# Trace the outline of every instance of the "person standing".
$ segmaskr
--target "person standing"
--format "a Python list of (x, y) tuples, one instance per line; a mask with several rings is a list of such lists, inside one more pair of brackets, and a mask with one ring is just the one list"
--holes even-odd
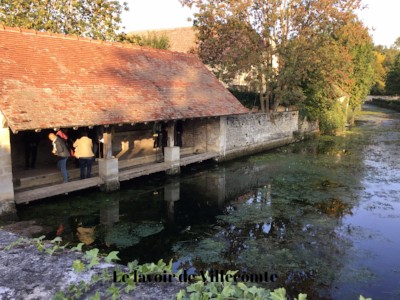
[(53, 133), (49, 133), (48, 137), (52, 142), (53, 148), (52, 153), (57, 156), (58, 160), (57, 165), (61, 172), (63, 177), (63, 181), (64, 183), (68, 182), (68, 176), (69, 178), (68, 172), (66, 167), (67, 161), (70, 156), (70, 152), (68, 148), (63, 139), (57, 136)]
[(77, 139), (73, 145), (74, 148), (75, 146), (75, 157), (79, 159), (80, 171), (80, 177), (81, 179), (90, 178), (91, 174), (92, 164), (94, 156), (93, 149), (93, 144), (92, 139), (89, 138), (87, 132), (83, 132), (81, 138)]

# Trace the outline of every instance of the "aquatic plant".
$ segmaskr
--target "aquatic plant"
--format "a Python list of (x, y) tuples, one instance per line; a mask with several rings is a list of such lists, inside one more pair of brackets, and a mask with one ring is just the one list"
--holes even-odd
[(105, 233), (105, 242), (116, 246), (120, 249), (126, 248), (134, 245), (139, 243), (142, 238), (153, 235), (160, 232), (164, 229), (164, 225), (161, 223), (149, 222), (147, 223), (121, 223), (113, 225), (113, 227)]
[[(117, 266), (112, 275), (106, 267), (101, 273), (96, 273), (92, 275), (89, 282), (81, 281), (78, 283), (69, 285), (66, 291), (59, 291), (53, 296), (52, 300), (72, 300), (79, 299), (83, 297), (93, 300), (108, 299), (117, 300), (122, 294), (128, 294), (136, 288), (136, 282), (131, 274), (137, 273), (145, 277), (149, 275), (153, 276), (157, 275), (164, 276), (172, 273), (172, 260), (167, 264), (161, 259), (156, 263), (139, 264), (135, 261), (128, 263), (127, 270), (123, 271)], [(196, 276), (191, 280), (186, 288), (179, 291), (174, 298), (178, 300), (226, 299), (237, 300), (241, 299), (256, 300), (287, 300), (286, 290), (283, 288), (278, 288), (271, 291), (262, 287), (252, 286), (243, 282), (237, 282), (232, 279), (238, 271), (233, 271), (229, 270), (224, 273), (231, 278), (223, 282), (214, 281), (211, 277), (208, 272), (200, 276)], [(59, 253), (66, 251), (75, 251), (82, 252), (83, 245), (85, 244), (81, 243), (70, 249), (66, 248), (67, 244), (61, 245), (62, 239), (60, 237), (46, 243), (43, 236), (39, 238), (31, 240), (23, 238), (11, 243), (2, 249), (6, 251), (23, 244), (27, 245), (32, 243), (36, 245), (39, 251), (52, 255), (56, 252)], [(118, 251), (112, 251), (108, 255), (104, 256), (99, 253), (99, 249), (95, 248), (85, 251), (81, 259), (78, 259), (73, 262), (73, 270), (78, 273), (91, 270), (102, 262), (110, 263), (119, 260), (118, 255)], [(301, 293), (294, 300), (306, 300), (308, 295)], [(361, 294), (358, 300), (373, 300), (370, 298), (364, 298)], [(183, 271), (179, 270), (173, 274), (178, 277)]]

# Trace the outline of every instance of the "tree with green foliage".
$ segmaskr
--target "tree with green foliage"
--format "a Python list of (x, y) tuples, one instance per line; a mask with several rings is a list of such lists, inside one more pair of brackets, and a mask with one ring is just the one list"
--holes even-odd
[(198, 29), (199, 55), (205, 63), (210, 65), (220, 79), (225, 80), (245, 71), (250, 81), (260, 94), (260, 106), (262, 111), (269, 111), (269, 102), (273, 104), (272, 108), (275, 112), (279, 105), (295, 104), (301, 107), (303, 112), (311, 119), (319, 119), (327, 132), (334, 132), (343, 128), (347, 122), (347, 114), (357, 109), (368, 93), (374, 80), (374, 66), (375, 60), (372, 41), (365, 26), (358, 20), (354, 11), (361, 8), (361, 0), (318, 0), (304, 1), (300, 0), (266, 1), (257, 0), (237, 1), (181, 0), (182, 4), (191, 7), (195, 7), (199, 10), (195, 15), (195, 25)]
[(303, 87), (306, 95), (306, 99), (302, 105), (306, 115), (313, 119), (320, 119), (320, 129), (326, 133), (333, 133), (344, 130), (345, 126), (348, 122), (353, 122), (354, 114), (360, 109), (362, 101), (366, 98), (375, 79), (374, 67), (375, 61), (372, 40), (367, 30), (360, 21), (353, 19), (342, 25), (338, 25), (334, 30), (320, 39), (316, 53), (320, 61), (318, 64), (314, 64), (314, 69), (308, 73), (307, 79), (303, 82)]
[(395, 49), (400, 50), (400, 37), (398, 37), (395, 41), (392, 47), (393, 48), (397, 48)]
[(329, 35), (321, 38), (317, 44), (318, 46), (315, 52), (315, 61), (310, 67), (307, 78), (302, 82), (302, 86), (305, 96), (305, 100), (299, 104), (303, 115), (307, 116), (310, 120), (315, 120), (319, 119), (321, 131), (325, 133), (334, 133), (338, 128), (342, 129), (345, 125), (345, 109), (343, 110), (337, 100), (348, 97), (350, 89), (351, 57), (346, 48), (337, 40), (332, 39)]
[[(375, 71), (374, 67), (375, 61), (375, 56), (373, 50), (373, 44), (372, 39), (368, 32), (368, 29), (360, 22), (355, 21), (346, 24), (340, 28), (337, 34), (340, 42), (345, 48), (347, 50), (351, 60), (351, 67), (349, 79), (350, 79), (348, 92), (349, 100), (348, 105), (351, 110), (351, 118), (347, 121), (354, 122), (354, 113), (360, 109), (362, 103), (366, 98), (375, 80)], [(348, 112), (346, 109), (346, 114), (348, 117)]]
[(385, 59), (385, 55), (382, 53), (376, 50), (376, 46), (374, 50), (375, 60), (374, 68), (375, 74), (375, 78), (370, 94), (375, 95), (384, 95), (385, 93), (385, 83), (387, 72), (388, 71), (384, 68), (383, 63)]
[[(361, 55), (361, 48), (356, 46), (351, 51), (336, 36), (340, 30), (344, 30), (346, 24), (351, 24), (345, 29), (357, 31), (363, 25), (356, 22), (354, 11), (360, 7), (360, 0), (340, 0), (306, 1), (296, 0), (274, 1), (227, 1), (181, 0), (182, 4), (191, 7), (196, 6), (199, 12), (195, 14), (195, 25), (198, 29), (199, 47), (199, 54), (205, 63), (210, 65), (221, 79), (226, 80), (242, 72), (248, 72), (249, 78), (260, 93), (260, 106), (263, 111), (269, 111), (269, 99), (273, 104), (274, 111), (281, 104), (302, 103), (316, 87), (326, 90), (318, 92), (320, 96), (337, 95), (338, 87), (347, 93), (351, 92), (350, 80), (358, 82), (354, 87), (354, 99), (365, 94), (362, 82), (365, 81), (365, 72), (360, 69), (364, 58), (369, 64), (370, 57), (366, 58)], [(308, 90), (308, 96), (305, 91), (307, 84), (313, 84)], [(352, 63), (357, 64), (357, 69), (353, 69)], [(358, 76), (364, 76), (362, 81)]]
[(387, 75), (386, 82), (386, 93), (389, 95), (400, 95), (400, 52), (395, 58), (394, 62), (390, 70)]
[(146, 32), (148, 33), (144, 35), (134, 34), (128, 34), (122, 33), (118, 35), (117, 41), (124, 43), (128, 43), (140, 46), (158, 49), (168, 50), (170, 47), (170, 42), (168, 36), (165, 34), (159, 34), (156, 32)]
[[(318, 65), (327, 65), (319, 60), (320, 44), (330, 44), (326, 40), (339, 27), (355, 18), (354, 10), (360, 8), (360, 0), (313, 0), (309, 1), (295, 0), (273, 1), (252, 0), (248, 1), (210, 0), (180, 0), (182, 4), (191, 7), (195, 7), (199, 10), (195, 15), (195, 25), (198, 29), (199, 47), (199, 54), (205, 63), (211, 65), (221, 79), (225, 77), (231, 78), (235, 75), (242, 72), (250, 72), (249, 77), (260, 93), (260, 106), (263, 111), (269, 111), (268, 99), (273, 100), (273, 108), (275, 111), (280, 103), (302, 102), (306, 98), (302, 84), (317, 72), (329, 74), (329, 69), (335, 69), (335, 65), (326, 66), (326, 70), (322, 72), (316, 70)], [(332, 87), (334, 82), (327, 81)], [(335, 58), (340, 59), (340, 55)]]
[[(398, 38), (392, 47), (389, 48), (381, 45), (375, 46), (374, 51), (377, 59), (374, 67), (376, 76), (375, 81), (371, 90), (371, 95), (386, 95), (387, 92), (386, 87), (387, 77), (390, 71), (393, 67), (395, 63), (396, 56), (400, 54), (400, 47), (395, 45), (399, 43), (400, 38)], [(389, 88), (389, 94), (391, 89)]]
[(35, 0), (31, 1), (19, 0), (0, 0), (0, 24), (13, 27), (18, 27), (40, 31), (45, 31), (86, 37), (96, 39), (111, 41), (115, 41), (117, 37), (117, 31), (121, 29), (121, 14), (123, 10), (128, 10), (126, 1), (121, 5), (119, 1), (99, 0)]

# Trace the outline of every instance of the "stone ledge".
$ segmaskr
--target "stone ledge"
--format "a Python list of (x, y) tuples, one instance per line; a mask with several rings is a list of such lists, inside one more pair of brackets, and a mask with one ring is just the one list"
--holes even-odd
[(250, 145), (243, 147), (231, 149), (226, 151), (224, 156), (217, 157), (217, 161), (220, 162), (230, 160), (236, 158), (254, 154), (268, 150), (269, 150), (283, 146), (295, 142), (295, 139), (291, 137), (287, 137), (289, 138), (278, 139), (256, 144), (254, 145)]

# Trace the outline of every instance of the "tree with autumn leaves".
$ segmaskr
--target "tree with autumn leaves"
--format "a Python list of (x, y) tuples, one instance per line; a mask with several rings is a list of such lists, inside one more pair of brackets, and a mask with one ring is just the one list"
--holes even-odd
[(358, 20), (354, 12), (361, 7), (361, 0), (223, 0), (179, 0), (183, 5), (196, 8), (194, 23), (198, 30), (199, 54), (202, 60), (213, 68), (218, 77), (226, 81), (241, 73), (246, 73), (250, 85), (255, 86), (260, 96), (260, 106), (262, 111), (275, 110), (281, 105), (297, 104), (311, 118), (318, 118), (336, 109), (338, 99), (344, 97), (348, 99), (344, 107), (338, 109), (346, 112), (355, 110), (368, 93), (374, 79), (374, 58), (372, 41), (367, 29)]
[(374, 51), (376, 56), (376, 62), (375, 66), (377, 77), (371, 92), (372, 95), (400, 95), (400, 38), (399, 36), (391, 47), (386, 47), (379, 45), (374, 47)]

